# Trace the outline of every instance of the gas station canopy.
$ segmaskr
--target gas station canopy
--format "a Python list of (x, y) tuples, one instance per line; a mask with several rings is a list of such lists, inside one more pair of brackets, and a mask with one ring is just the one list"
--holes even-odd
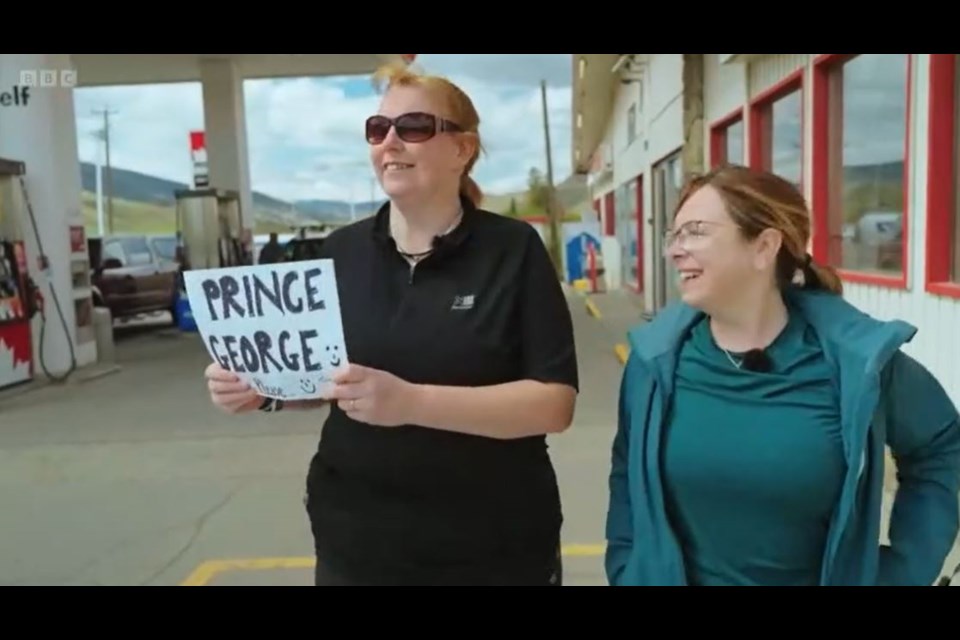
[(79, 87), (202, 81), (201, 68), (204, 61), (233, 62), (239, 76), (248, 79), (365, 74), (373, 72), (379, 65), (398, 60), (409, 62), (413, 54), (122, 54), (70, 54), (75, 68)]
[[(251, 249), (254, 211), (249, 162), (243, 81), (249, 79), (368, 75), (387, 62), (413, 63), (416, 54), (0, 54), (0, 156), (14, 162), (0, 164), (0, 169), (17, 166), (17, 171), (0, 171), (0, 312), (0, 388), (32, 379), (38, 366), (49, 378), (63, 379), (76, 369), (97, 362), (99, 350), (92, 319), (104, 316), (93, 308), (96, 286), (91, 275), (104, 266), (92, 264), (82, 208), (82, 184), (79, 166), (74, 88), (195, 82), (202, 86), (204, 181), (214, 192), (177, 194), (177, 215), (183, 265), (229, 266), (244, 262)], [(192, 131), (183, 130), (184, 153), (195, 151)], [(51, 302), (48, 312), (42, 313), (44, 296)], [(37, 320), (29, 312), (40, 309)]]

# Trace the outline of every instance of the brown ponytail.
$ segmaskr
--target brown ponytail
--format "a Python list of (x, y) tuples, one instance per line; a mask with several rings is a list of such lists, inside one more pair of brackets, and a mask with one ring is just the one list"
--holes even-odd
[[(806, 283), (806, 288), (824, 290), (838, 295), (842, 295), (843, 289), (841, 280), (835, 269), (831, 266), (818, 264), (811, 259), (804, 272), (804, 276)], [(812, 274), (813, 278), (809, 278)]]
[(694, 192), (707, 185), (716, 189), (725, 204), (729, 214), (737, 224), (746, 238), (753, 239), (766, 229), (777, 229), (781, 234), (783, 242), (777, 257), (776, 274), (778, 285), (782, 287), (796, 285), (798, 272), (803, 274), (802, 288), (820, 290), (842, 295), (842, 283), (837, 273), (832, 267), (815, 263), (806, 250), (811, 234), (811, 216), (804, 197), (795, 184), (771, 172), (735, 165), (726, 165), (693, 179), (686, 187), (677, 206), (677, 211)]

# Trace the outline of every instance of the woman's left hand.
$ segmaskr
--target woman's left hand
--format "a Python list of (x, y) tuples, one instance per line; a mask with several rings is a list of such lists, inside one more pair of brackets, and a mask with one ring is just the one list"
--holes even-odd
[(411, 423), (416, 401), (416, 392), (417, 386), (387, 372), (355, 364), (350, 364), (333, 376), (335, 386), (329, 399), (338, 401), (338, 406), (352, 419), (369, 424), (381, 426), (399, 426)]

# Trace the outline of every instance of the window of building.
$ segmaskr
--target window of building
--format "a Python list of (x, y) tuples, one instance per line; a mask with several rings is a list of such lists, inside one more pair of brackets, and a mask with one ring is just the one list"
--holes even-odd
[(634, 178), (626, 182), (617, 189), (616, 199), (617, 221), (618, 229), (617, 234), (621, 249), (621, 257), (622, 275), (624, 284), (638, 292), (642, 290), (642, 273), (640, 266), (642, 251), (640, 232), (641, 232), (640, 197), (638, 191), (640, 178)]
[(744, 152), (744, 126), (742, 109), (738, 109), (711, 125), (710, 138), (710, 165), (714, 167), (724, 164), (741, 164), (745, 163)]
[(803, 76), (801, 70), (792, 74), (778, 84), (759, 95), (751, 102), (749, 165), (771, 171), (802, 188), (803, 176)]
[(628, 146), (633, 143), (637, 136), (637, 108), (635, 103), (628, 108), (627, 115), (627, 144)]
[(910, 66), (910, 54), (827, 54), (816, 61), (814, 75), (814, 176), (815, 256), (838, 269), (845, 280), (906, 288), (908, 246), (907, 167)]
[(926, 286), (926, 290), (935, 294), (960, 298), (960, 190), (957, 185), (960, 178), (960, 104), (960, 66), (957, 54), (931, 54), (930, 61), (927, 191)]

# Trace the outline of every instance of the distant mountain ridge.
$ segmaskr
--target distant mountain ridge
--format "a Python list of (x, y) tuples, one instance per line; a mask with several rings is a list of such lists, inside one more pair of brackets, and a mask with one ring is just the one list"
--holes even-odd
[(890, 182), (896, 182), (903, 179), (904, 165), (902, 161), (894, 161), (873, 164), (857, 165), (848, 165), (843, 168), (844, 178), (851, 183), (856, 183), (875, 182), (879, 183)]
[[(269, 219), (299, 217), (322, 222), (346, 221), (351, 219), (350, 203), (344, 201), (316, 199), (289, 202), (257, 191), (253, 191), (253, 201), (256, 217)], [(175, 191), (191, 188), (189, 184), (154, 176), (131, 170), (113, 167), (112, 171), (113, 193), (116, 198), (136, 202), (141, 202), (163, 206), (175, 206)], [(81, 178), (83, 190), (96, 193), (96, 167), (93, 163), (81, 162)], [(374, 211), (382, 202), (367, 202), (355, 203), (356, 215), (361, 217)], [(104, 189), (106, 189), (106, 180), (104, 176)]]
[[(351, 220), (351, 206), (348, 201), (313, 199), (290, 202), (253, 190), (254, 218), (261, 221), (281, 223), (285, 225), (322, 222), (344, 222)], [(114, 196), (119, 199), (161, 206), (175, 206), (175, 191), (190, 188), (187, 184), (126, 169), (114, 167), (112, 171)], [(866, 184), (895, 183), (902, 179), (904, 166), (900, 161), (844, 167), (844, 177), (849, 189)], [(564, 208), (590, 208), (590, 193), (584, 176), (572, 175), (556, 185), (558, 199)], [(512, 200), (518, 200), (526, 196), (524, 192), (488, 195), (483, 207), (499, 213), (506, 213)], [(81, 162), (82, 189), (93, 194), (96, 190), (95, 164)], [(382, 202), (355, 202), (355, 213), (358, 218), (373, 213)]]

